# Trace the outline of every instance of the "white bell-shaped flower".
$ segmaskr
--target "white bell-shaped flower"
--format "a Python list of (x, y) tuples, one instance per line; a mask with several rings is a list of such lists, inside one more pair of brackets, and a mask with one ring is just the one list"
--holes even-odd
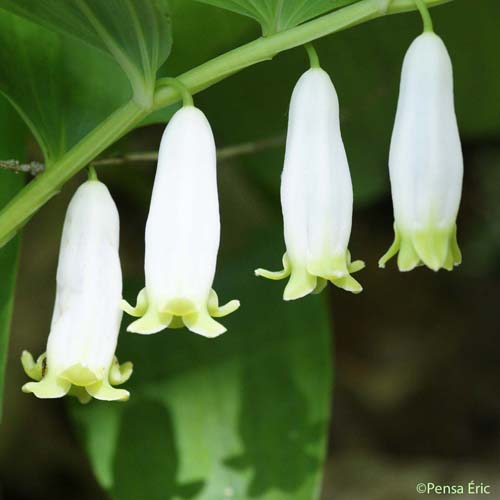
[(398, 252), (398, 266), (401, 271), (408, 271), (423, 264), (436, 271), (442, 268), (450, 270), (461, 262), (461, 256), (456, 237), (456, 221), (461, 195), (463, 171), (463, 160), (454, 104), (452, 64), (445, 45), (437, 35), (431, 32), (425, 32), (413, 41), (405, 56), (401, 78), (399, 99), (390, 150), (389, 165), (394, 214), (395, 241), (388, 251), (378, 262), (381, 267)]
[(117, 364), (115, 353), (122, 315), (120, 304), (122, 292), (122, 277), (119, 256), (119, 216), (114, 202), (106, 186), (94, 178), (80, 186), (71, 200), (66, 214), (61, 242), (57, 274), (57, 292), (46, 354), (40, 356), (36, 363), (28, 352), (24, 351), (21, 360), (26, 373), (36, 381), (25, 384), (22, 391), (34, 393), (38, 398), (57, 398), (69, 394), (77, 396), (82, 402), (88, 402), (92, 397), (103, 400), (128, 400), (128, 391), (110, 386), (125, 382), (131, 376), (132, 363)]
[(294, 89), (290, 105), (285, 158), (281, 184), (281, 194), (286, 252), (283, 257), (284, 270), (276, 272), (258, 269), (256, 275), (272, 279), (290, 278), (284, 292), (284, 300), (291, 300), (321, 291), (329, 280), (338, 287), (353, 292), (360, 292), (363, 287), (349, 274), (365, 267), (362, 261), (351, 262), (348, 246), (352, 224), (353, 192), (349, 168), (340, 130), (338, 98), (333, 84), (327, 73), (320, 68), (311, 68), (301, 76)]
[(175, 328), (185, 326), (194, 332), (207, 337), (216, 337), (227, 330), (212, 318), (228, 315), (239, 307), (239, 302), (234, 300), (219, 308), (217, 294), (212, 289), (220, 237), (220, 223), (216, 171), (216, 149), (211, 128), (204, 114), (194, 106), (188, 105), (175, 113), (166, 128), (161, 141), (158, 163), (145, 235), (145, 287), (138, 295), (136, 308), (123, 301), (123, 308), (128, 314), (141, 317), (127, 327), (129, 331), (144, 334), (153, 334), (168, 327)]

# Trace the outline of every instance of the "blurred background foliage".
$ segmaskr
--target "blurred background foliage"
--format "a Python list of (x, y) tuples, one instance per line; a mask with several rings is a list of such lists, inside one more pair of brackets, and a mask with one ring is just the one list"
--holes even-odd
[[(457, 113), (462, 136), (465, 162), (464, 192), (459, 219), (459, 236), (465, 263), (452, 273), (419, 270), (406, 274), (376, 268), (376, 261), (392, 240), (392, 211), (388, 187), (387, 157), (403, 56), (412, 39), (421, 31), (417, 13), (381, 18), (317, 42), (323, 68), (330, 73), (340, 98), (342, 130), (353, 178), (355, 201), (351, 252), (369, 265), (358, 277), (366, 290), (357, 297), (335, 289), (290, 305), (279, 301), (283, 285), (252, 278), (255, 266), (279, 266), (282, 247), (279, 185), (288, 102), (294, 83), (307, 66), (305, 52), (299, 48), (246, 70), (195, 96), (195, 103), (208, 115), (219, 147), (272, 140), (277, 146), (220, 162), (219, 177), (223, 231), (216, 286), (222, 298), (242, 298), (242, 308), (227, 321), (229, 332), (212, 344), (180, 330), (146, 339), (123, 333), (118, 354), (121, 360), (133, 359), (136, 369), (129, 385), (133, 396), (127, 405), (94, 404), (82, 407), (63, 401), (40, 401), (19, 391), (25, 378), (19, 363), (20, 350), (44, 351), (52, 311), (59, 240), (67, 202), (85, 175), (78, 175), (34, 217), (24, 231), (9, 356), (3, 423), (0, 428), (0, 496), (9, 500), (107, 498), (104, 488), (119, 499), (146, 499), (185, 498), (222, 499), (226, 498), (309, 499), (316, 488), (330, 404), (330, 360), (335, 360), (335, 383), (323, 498), (339, 500), (403, 500), (415, 498), (415, 484), (421, 481), (452, 482), (485, 481), (500, 495), (500, 400), (497, 393), (500, 370), (500, 322), (497, 311), (500, 294), (500, 199), (500, 60), (498, 56), (500, 15), (498, 0), (457, 0), (432, 10), (435, 28), (445, 41), (454, 63)], [(177, 74), (260, 35), (260, 28), (253, 20), (194, 1), (172, 0), (172, 53), (160, 73)], [(127, 298), (132, 299), (142, 284), (143, 234), (154, 173), (153, 163), (101, 167), (100, 175), (116, 199), (122, 222), (121, 251)], [(17, 141), (24, 132), (6, 103), (1, 102), (0, 136), (1, 156), (41, 160), (41, 154), (33, 141), (25, 152)], [(105, 157), (158, 148), (163, 126), (151, 125), (134, 131), (105, 153)], [(117, 72), (115, 67), (89, 69), (94, 85), (101, 85), (100, 71)], [(14, 174), (0, 171), (0, 189), (19, 180)], [(88, 49), (64, 37), (64, 51)], [(122, 88), (116, 99), (127, 98)]]

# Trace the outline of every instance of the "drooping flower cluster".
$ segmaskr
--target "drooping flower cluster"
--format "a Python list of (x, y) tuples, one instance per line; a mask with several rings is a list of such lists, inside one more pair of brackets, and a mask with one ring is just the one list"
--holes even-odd
[[(92, 170), (89, 179), (76, 192), (66, 213), (57, 274), (57, 293), (46, 353), (35, 360), (26, 350), (21, 356), (26, 373), (36, 381), (25, 384), (22, 389), (41, 398), (55, 398), (70, 394), (87, 403), (92, 397), (104, 400), (127, 400), (129, 392), (113, 387), (126, 381), (132, 373), (132, 363), (118, 364), (115, 353), (123, 310), (137, 319), (128, 326), (128, 331), (151, 335), (167, 328), (184, 328), (206, 337), (216, 337), (227, 330), (215, 318), (226, 316), (240, 307), (236, 299), (221, 307), (213, 286), (220, 236), (220, 222), (217, 183), (215, 140), (209, 123), (203, 112), (193, 106), (189, 92), (177, 81), (167, 80), (182, 93), (185, 106), (172, 117), (163, 134), (145, 236), (145, 287), (139, 292), (135, 307), (122, 300), (122, 280), (119, 256), (119, 215), (110, 194)], [(462, 261), (456, 238), (456, 220), (461, 194), (463, 163), (453, 99), (452, 65), (444, 44), (434, 32), (426, 31), (412, 43), (404, 59), (396, 118), (390, 147), (389, 166), (394, 212), (395, 242), (378, 263), (382, 267), (398, 252), (398, 269), (406, 272), (422, 264), (434, 270), (451, 269)], [(289, 278), (283, 296), (285, 300), (299, 299), (311, 293), (320, 293), (329, 281), (340, 288), (358, 294), (363, 288), (351, 275), (365, 267), (361, 260), (352, 261), (348, 247), (352, 224), (353, 190), (347, 157), (340, 130), (339, 103), (335, 88), (328, 74), (320, 67), (314, 48), (308, 47), (312, 67), (301, 76), (293, 91), (290, 105), (285, 157), (281, 185), (281, 199), (286, 250), (281, 271), (255, 270), (256, 275), (275, 280)]]
[[(432, 32), (426, 31), (413, 42), (405, 57), (402, 73), (400, 93), (390, 151), (389, 165), (395, 221), (395, 242), (379, 262), (380, 268), (399, 251), (398, 266), (401, 271), (408, 271), (423, 264), (436, 271), (442, 268), (449, 270), (462, 262), (456, 236), (456, 221), (461, 195), (463, 164), (459, 134), (454, 108), (452, 66), (444, 42)], [(356, 293), (362, 290), (361, 286), (350, 274), (365, 267), (362, 261), (352, 261), (347, 247), (351, 229), (353, 196), (348, 164), (340, 132), (338, 99), (332, 82), (324, 70), (315, 67), (303, 74), (296, 85), (291, 98), (285, 159), (281, 185), (281, 194), (286, 252), (283, 257), (283, 270), (276, 273), (257, 268), (256, 275), (275, 280), (291, 277), (284, 291), (284, 300), (290, 300), (321, 291), (329, 281), (341, 288)]]
[(185, 326), (194, 332), (207, 337), (216, 337), (227, 330), (212, 317), (224, 317), (240, 307), (236, 299), (220, 307), (217, 295), (212, 288), (220, 237), (220, 227), (216, 172), (216, 150), (211, 128), (203, 112), (189, 104), (176, 113), (167, 127), (161, 142), (157, 172), (146, 229), (145, 273), (147, 286), (140, 292), (135, 308), (122, 300), (122, 278), (118, 253), (119, 221), (116, 207), (106, 187), (91, 174), (91, 178), (77, 190), (68, 208), (62, 239), (57, 277), (57, 294), (47, 351), (35, 361), (27, 351), (22, 354), (22, 364), (27, 374), (36, 381), (23, 385), (23, 391), (32, 393), (41, 398), (55, 398), (69, 394), (77, 396), (82, 403), (94, 398), (106, 400), (127, 400), (129, 395), (128, 391), (111, 387), (125, 382), (133, 372), (131, 363), (119, 364), (114, 356), (122, 315), (122, 308), (131, 315), (141, 317), (128, 327), (129, 331), (145, 334), (156, 333), (168, 327), (177, 328)]

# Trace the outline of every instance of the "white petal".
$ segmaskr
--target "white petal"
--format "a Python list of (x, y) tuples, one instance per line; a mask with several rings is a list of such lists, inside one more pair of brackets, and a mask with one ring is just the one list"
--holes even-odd
[(283, 258), (283, 271), (272, 272), (261, 269), (256, 269), (256, 275), (276, 280), (290, 277), (283, 294), (284, 300), (294, 300), (311, 293), (319, 293), (325, 286), (327, 280), (339, 287), (358, 294), (363, 288), (350, 274), (361, 269), (364, 265), (361, 261), (351, 262), (348, 246), (352, 223), (353, 193), (347, 158), (340, 131), (339, 104), (334, 85), (326, 72), (319, 68), (313, 68), (303, 74), (294, 88), (290, 106), (285, 158), (281, 187), (281, 194), (286, 252)]
[(292, 262), (297, 261), (314, 263), (326, 257), (345, 256), (351, 230), (353, 195), (347, 159), (340, 132), (338, 97), (332, 82), (327, 73), (321, 69), (311, 69), (302, 75), (295, 87), (291, 100), (284, 169), (283, 174), (281, 192), (287, 252)]
[(62, 375), (74, 384), (79, 377), (81, 386), (106, 377), (114, 355), (122, 314), (119, 306), (122, 292), (122, 278), (118, 252), (119, 240), (119, 219), (117, 209), (105, 185), (95, 180), (85, 183), (78, 189), (70, 203), (66, 216), (61, 243), (57, 276), (57, 289), (56, 300), (47, 350), (47, 365), (50, 372)]
[(452, 227), (457, 215), (461, 193), (463, 170), (463, 162), (458, 129), (454, 108), (452, 65), (445, 46), (440, 38), (432, 33), (425, 33), (415, 39), (408, 50), (404, 59), (397, 112), (391, 143), (389, 165), (396, 224), (402, 232), (420, 230), (431, 225), (435, 229)]
[(161, 310), (182, 316), (206, 307), (214, 276), (220, 235), (220, 227), (216, 172), (216, 151), (212, 131), (204, 114), (197, 108), (189, 106), (181, 109), (173, 117), (166, 128), (161, 141), (158, 164), (146, 230), (146, 246), (145, 263), (146, 285), (149, 300)]
[(216, 150), (212, 131), (206, 118), (200, 110), (192, 106), (185, 106), (174, 115), (165, 130), (161, 141), (157, 171), (155, 179), (146, 230), (145, 266), (146, 286), (140, 293), (135, 308), (124, 301), (122, 306), (128, 313), (139, 318), (128, 326), (128, 331), (144, 334), (153, 334), (168, 328), (178, 328), (184, 326), (194, 332), (207, 337), (214, 337), (226, 331), (224, 327), (210, 317), (227, 314), (239, 307), (239, 302), (233, 301), (226, 306), (213, 308), (211, 288), (215, 272), (220, 235), (220, 223), (217, 187)]

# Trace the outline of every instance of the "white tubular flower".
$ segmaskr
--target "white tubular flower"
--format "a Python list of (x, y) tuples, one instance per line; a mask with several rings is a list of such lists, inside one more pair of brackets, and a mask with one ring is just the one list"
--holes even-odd
[(283, 257), (283, 271), (271, 272), (260, 268), (255, 271), (256, 275), (272, 279), (290, 278), (284, 292), (284, 300), (298, 299), (310, 293), (316, 293), (322, 290), (328, 281), (343, 289), (356, 293), (361, 291), (363, 287), (349, 274), (365, 267), (362, 261), (351, 262), (348, 246), (352, 223), (353, 193), (348, 163), (340, 131), (338, 98), (331, 79), (325, 71), (318, 67), (309, 70), (302, 75), (294, 89), (290, 105), (285, 158), (281, 186), (281, 194), (286, 252)]
[(234, 300), (219, 308), (217, 294), (212, 289), (220, 237), (220, 227), (216, 172), (216, 150), (212, 131), (204, 114), (193, 106), (189, 105), (184, 107), (173, 116), (165, 130), (161, 142), (157, 169), (146, 228), (145, 267), (146, 286), (139, 294), (135, 308), (124, 301), (122, 307), (129, 314), (140, 318), (128, 326), (129, 331), (144, 334), (156, 333), (168, 327), (177, 328), (185, 326), (194, 332), (207, 337), (216, 337), (227, 330), (212, 318), (228, 315), (239, 307), (239, 302)]
[(57, 292), (46, 354), (40, 356), (36, 363), (28, 352), (24, 351), (21, 360), (26, 373), (38, 382), (29, 382), (22, 387), (23, 392), (33, 393), (40, 398), (57, 398), (69, 394), (77, 396), (83, 402), (88, 402), (92, 397), (102, 400), (127, 400), (130, 392), (110, 386), (125, 382), (131, 376), (132, 364), (127, 362), (120, 366), (114, 356), (122, 315), (120, 304), (122, 289), (122, 277), (118, 251), (119, 245), (119, 216), (115, 205), (106, 186), (97, 180), (89, 180), (79, 187), (69, 205), (65, 219), (60, 250), (57, 274)]
[(431, 32), (425, 32), (414, 40), (406, 54), (403, 65), (398, 103), (390, 150), (389, 165), (395, 223), (394, 222), (395, 241), (388, 251), (379, 261), (380, 267), (384, 267), (386, 262), (399, 251), (398, 266), (401, 271), (409, 271), (422, 264), (436, 271), (442, 268), (450, 270), (461, 262), (461, 256), (456, 237), (456, 219), (460, 202), (463, 172), (463, 161), (458, 128), (454, 108), (452, 65), (446, 47), (438, 36)]

